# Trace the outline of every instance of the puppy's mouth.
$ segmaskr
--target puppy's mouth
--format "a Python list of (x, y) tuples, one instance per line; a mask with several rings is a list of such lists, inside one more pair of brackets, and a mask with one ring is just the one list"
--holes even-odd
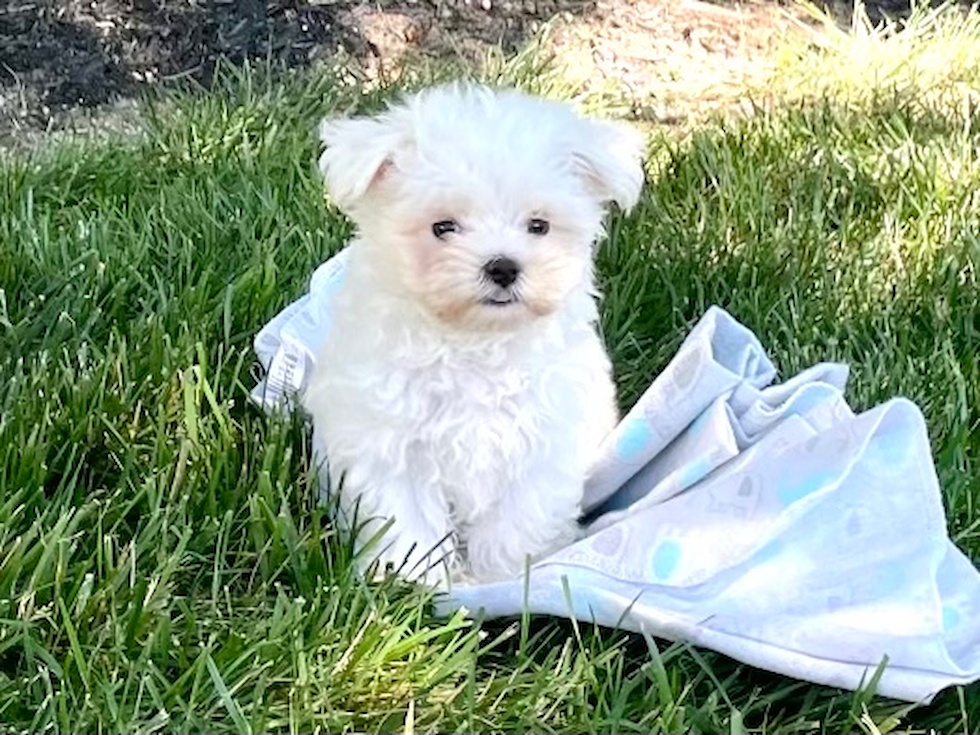
[(485, 306), (500, 308), (515, 305), (520, 302), (519, 301), (518, 297), (514, 294), (507, 293), (484, 297), (480, 301), (480, 303)]

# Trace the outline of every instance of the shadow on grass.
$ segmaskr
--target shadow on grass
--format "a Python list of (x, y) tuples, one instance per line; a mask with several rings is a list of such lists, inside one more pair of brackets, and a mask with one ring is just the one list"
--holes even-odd
[(500, 47), (508, 53), (518, 50), (542, 24), (561, 12), (583, 16), (595, 11), (594, 0), (538, 0), (532, 3), (484, 3), (461, 0), (439, 3), (387, 0), (371, 3), (346, 0), (338, 2), (286, 0), (255, 0), (196, 2), (189, 0), (53, 0), (49, 2), (24, 2), (0, 11), (0, 136), (21, 127), (47, 128), (60, 111), (87, 108), (137, 96), (140, 91), (178, 81), (191, 81), (210, 88), (218, 64), (257, 61), (283, 68), (302, 68), (321, 61), (345, 57), (363, 61), (388, 54), (382, 39), (394, 34), (396, 42), (443, 56), (452, 55), (469, 40)]

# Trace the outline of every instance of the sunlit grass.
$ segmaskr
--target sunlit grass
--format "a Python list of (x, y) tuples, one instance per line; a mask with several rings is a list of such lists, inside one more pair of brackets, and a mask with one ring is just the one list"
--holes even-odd
[(914, 4), (908, 17), (871, 21), (863, 3), (857, 2), (849, 23), (843, 26), (830, 14), (809, 3), (798, 5), (814, 21), (806, 36), (811, 43), (784, 45), (772, 76), (756, 91), (759, 96), (774, 99), (778, 104), (808, 102), (821, 99), (832, 99), (838, 104), (860, 109), (879, 103), (904, 106), (923, 114), (939, 114), (968, 124), (980, 104), (980, 13), (952, 1), (935, 7), (924, 2)]

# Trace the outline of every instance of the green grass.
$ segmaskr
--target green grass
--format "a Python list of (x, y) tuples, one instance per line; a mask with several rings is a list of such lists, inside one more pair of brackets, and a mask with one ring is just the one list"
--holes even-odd
[[(904, 728), (968, 731), (980, 724), (980, 686), (944, 692), (932, 706), (915, 710), (874, 696), (801, 683), (738, 664), (716, 653), (545, 617), (480, 623), (435, 619), (426, 592), (392, 582), (366, 584), (352, 570), (352, 551), (315, 502), (306, 429), (299, 421), (262, 415), (246, 398), (256, 376), (251, 337), (275, 312), (304, 291), (310, 271), (348, 238), (350, 226), (325, 203), (313, 170), (313, 123), (325, 112), (375, 108), (384, 96), (327, 74), (269, 79), (244, 74), (213, 94), (170, 97), (152, 106), (143, 136), (116, 144), (72, 143), (0, 163), (0, 696), (2, 729), (29, 731), (505, 730), (574, 731), (828, 732)], [(979, 560), (980, 353), (980, 175), (977, 122), (878, 99), (861, 108), (815, 103), (741, 122), (710, 124), (683, 142), (655, 136), (649, 185), (635, 213), (614, 217), (599, 255), (605, 329), (625, 407), (645, 388), (707, 306), (719, 303), (757, 332), (786, 376), (819, 360), (844, 360), (852, 366), (851, 402), (862, 409), (901, 393), (914, 399), (926, 413), (954, 540)], [(554, 81), (544, 92), (569, 92), (527, 59), (498, 72), (519, 83)]]

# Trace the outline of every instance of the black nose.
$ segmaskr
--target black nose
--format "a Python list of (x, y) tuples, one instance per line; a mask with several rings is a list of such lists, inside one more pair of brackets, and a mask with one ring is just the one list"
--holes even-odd
[(490, 261), (484, 266), (484, 272), (488, 278), (500, 287), (507, 287), (515, 282), (520, 272), (520, 266), (513, 260), (506, 257), (500, 257)]

